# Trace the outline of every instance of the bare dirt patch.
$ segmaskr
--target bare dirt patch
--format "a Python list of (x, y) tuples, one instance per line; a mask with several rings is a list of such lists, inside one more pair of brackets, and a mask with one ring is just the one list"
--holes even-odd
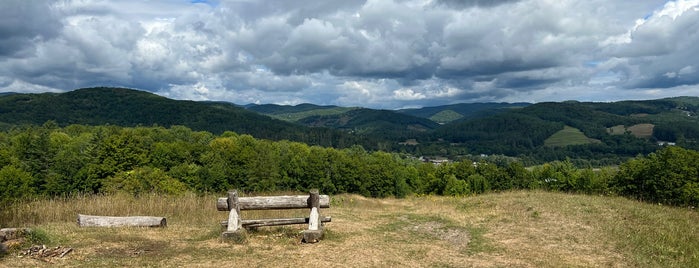
[(437, 239), (448, 242), (452, 245), (456, 247), (460, 250), (464, 250), (468, 247), (470, 239), (470, 235), (467, 231), (451, 228), (446, 227), (443, 223), (435, 222), (426, 222), (410, 227), (410, 231), (426, 234), (431, 236)]

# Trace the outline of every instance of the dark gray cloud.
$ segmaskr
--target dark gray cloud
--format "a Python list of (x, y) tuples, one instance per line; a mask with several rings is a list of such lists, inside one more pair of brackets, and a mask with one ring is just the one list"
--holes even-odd
[(538, 101), (566, 99), (609, 100), (625, 96), (635, 99), (699, 93), (699, 78), (695, 43), (699, 43), (699, 0), (608, 1), (604, 0), (571, 1), (515, 0), (486, 1), (474, 0), (258, 1), (254, 0), (193, 3), (186, 1), (95, 0), (23, 1), (4, 1), (0, 10), (0, 90), (34, 92), (68, 90), (86, 86), (105, 85), (135, 87), (182, 99), (294, 104), (305, 102), (324, 104), (394, 108), (475, 101)]
[(36, 41), (48, 40), (57, 36), (62, 25), (58, 19), (53, 13), (50, 6), (51, 2), (39, 0), (10, 0), (2, 2), (0, 10), (0, 57), (4, 56), (15, 57), (25, 57), (33, 53)]

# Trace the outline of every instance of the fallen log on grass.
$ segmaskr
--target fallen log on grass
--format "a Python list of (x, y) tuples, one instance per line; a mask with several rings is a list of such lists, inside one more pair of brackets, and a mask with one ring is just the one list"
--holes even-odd
[(144, 216), (131, 216), (125, 217), (103, 216), (84, 215), (78, 214), (77, 222), (80, 227), (166, 227), (166, 218), (162, 217)]
[(0, 230), (0, 242), (3, 242), (7, 240), (13, 240), (23, 238), (28, 236), (32, 231), (31, 229), (27, 228), (3, 228), (1, 229)]

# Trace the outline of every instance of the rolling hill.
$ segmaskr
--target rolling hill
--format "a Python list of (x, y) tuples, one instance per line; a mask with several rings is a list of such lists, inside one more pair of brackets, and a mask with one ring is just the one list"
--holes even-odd
[(218, 133), (233, 131), (264, 139), (297, 141), (315, 145), (343, 148), (358, 144), (370, 150), (380, 150), (457, 158), (465, 155), (500, 154), (528, 159), (533, 163), (566, 159), (580, 159), (601, 164), (618, 163), (626, 158), (655, 151), (661, 142), (670, 142), (686, 148), (699, 149), (699, 97), (681, 97), (643, 101), (625, 101), (604, 103), (568, 101), (564, 102), (459, 104), (392, 111), (354, 107), (322, 106), (307, 103), (295, 106), (273, 105), (252, 105), (240, 106), (225, 102), (201, 102), (173, 100), (147, 92), (120, 88), (88, 88), (62, 93), (24, 94), (0, 94), (0, 129), (8, 129), (18, 125), (39, 125), (52, 121), (62, 126), (71, 124), (137, 126), (160, 126), (183, 125), (192, 129)]
[(520, 108), (532, 105), (529, 103), (463, 103), (459, 104), (455, 104), (429, 107), (406, 109), (397, 110), (397, 112), (429, 119), (439, 123), (446, 123), (458, 120), (477, 118), (504, 112), (514, 108)]
[(311, 127), (323, 127), (336, 129), (355, 134), (359, 134), (394, 141), (416, 138), (439, 127), (438, 123), (428, 119), (389, 110), (378, 110), (355, 107), (321, 106), (310, 104), (301, 104), (294, 106), (266, 104), (267, 105), (248, 105), (246, 108), (278, 119), (296, 123)]
[(583, 159), (600, 164), (618, 163), (620, 159), (632, 157), (638, 154), (646, 154), (657, 150), (659, 143), (671, 142), (686, 148), (695, 149), (699, 147), (699, 119), (697, 115), (697, 97), (680, 97), (645, 101), (627, 101), (604, 103), (570, 101), (539, 103), (489, 116), (451, 122), (435, 130), (429, 137), (431, 144), (421, 140), (419, 148), (412, 151), (427, 154), (437, 154), (435, 143), (441, 141), (441, 150), (447, 149), (447, 154), (454, 156), (461, 154), (501, 154), (531, 158), (536, 162), (568, 159)]
[(251, 104), (244, 106), (246, 109), (270, 116), (271, 117), (282, 120), (292, 122), (297, 122), (305, 118), (313, 116), (325, 116), (341, 114), (359, 108), (357, 107), (322, 106), (306, 103), (293, 106), (286, 105), (266, 104), (261, 105)]
[(339, 114), (310, 116), (299, 120), (299, 123), (310, 126), (335, 128), (345, 130), (354, 133), (376, 136), (395, 141), (409, 139), (433, 130), (439, 127), (439, 124), (427, 119), (402, 114), (387, 110), (355, 109)]
[(343, 147), (358, 143), (373, 149), (377, 142), (369, 137), (364, 137), (326, 128), (311, 128), (276, 119), (247, 110), (230, 103), (216, 102), (200, 102), (173, 100), (143, 91), (121, 88), (86, 88), (63, 93), (23, 94), (15, 94), (0, 96), (0, 125), (7, 127), (14, 125), (41, 125), (48, 121), (53, 121), (60, 125), (80, 124), (91, 125), (101, 125), (108, 124), (124, 126), (157, 125), (168, 127), (172, 125), (183, 125), (195, 130), (217, 133), (232, 131), (244, 134), (250, 134), (258, 138), (277, 140), (285, 139), (319, 145)]

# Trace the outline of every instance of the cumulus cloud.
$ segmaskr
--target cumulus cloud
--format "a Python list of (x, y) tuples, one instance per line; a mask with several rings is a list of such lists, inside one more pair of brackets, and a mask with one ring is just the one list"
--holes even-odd
[(54, 11), (48, 2), (39, 0), (9, 0), (2, 3), (2, 8), (0, 8), (0, 57), (25, 57), (32, 54), (37, 42), (49, 40), (57, 36), (62, 26)]
[(181, 99), (290, 104), (310, 103), (383, 108), (397, 108), (477, 101), (614, 100), (618, 99), (671, 96), (680, 93), (697, 95), (699, 79), (695, 44), (699, 43), (699, 0), (608, 1), (604, 0), (568, 1), (529, 0), (467, 1), (439, 0), (265, 1), (145, 1), (135, 0), (113, 1), (96, 0), (28, 1), (10, 0), (2, 3), (0, 11), (0, 90), (26, 92), (59, 91), (98, 85), (134, 87)]
[(675, 2), (669, 2), (645, 18), (637, 20), (633, 28), (619, 38), (617, 42), (609, 47), (611, 59), (607, 61), (618, 74), (621, 86), (629, 89), (642, 88), (670, 88), (685, 85), (696, 85), (699, 81), (699, 75), (696, 71), (696, 65), (699, 60), (699, 56), (694, 52), (699, 42), (699, 0), (679, 0)]

